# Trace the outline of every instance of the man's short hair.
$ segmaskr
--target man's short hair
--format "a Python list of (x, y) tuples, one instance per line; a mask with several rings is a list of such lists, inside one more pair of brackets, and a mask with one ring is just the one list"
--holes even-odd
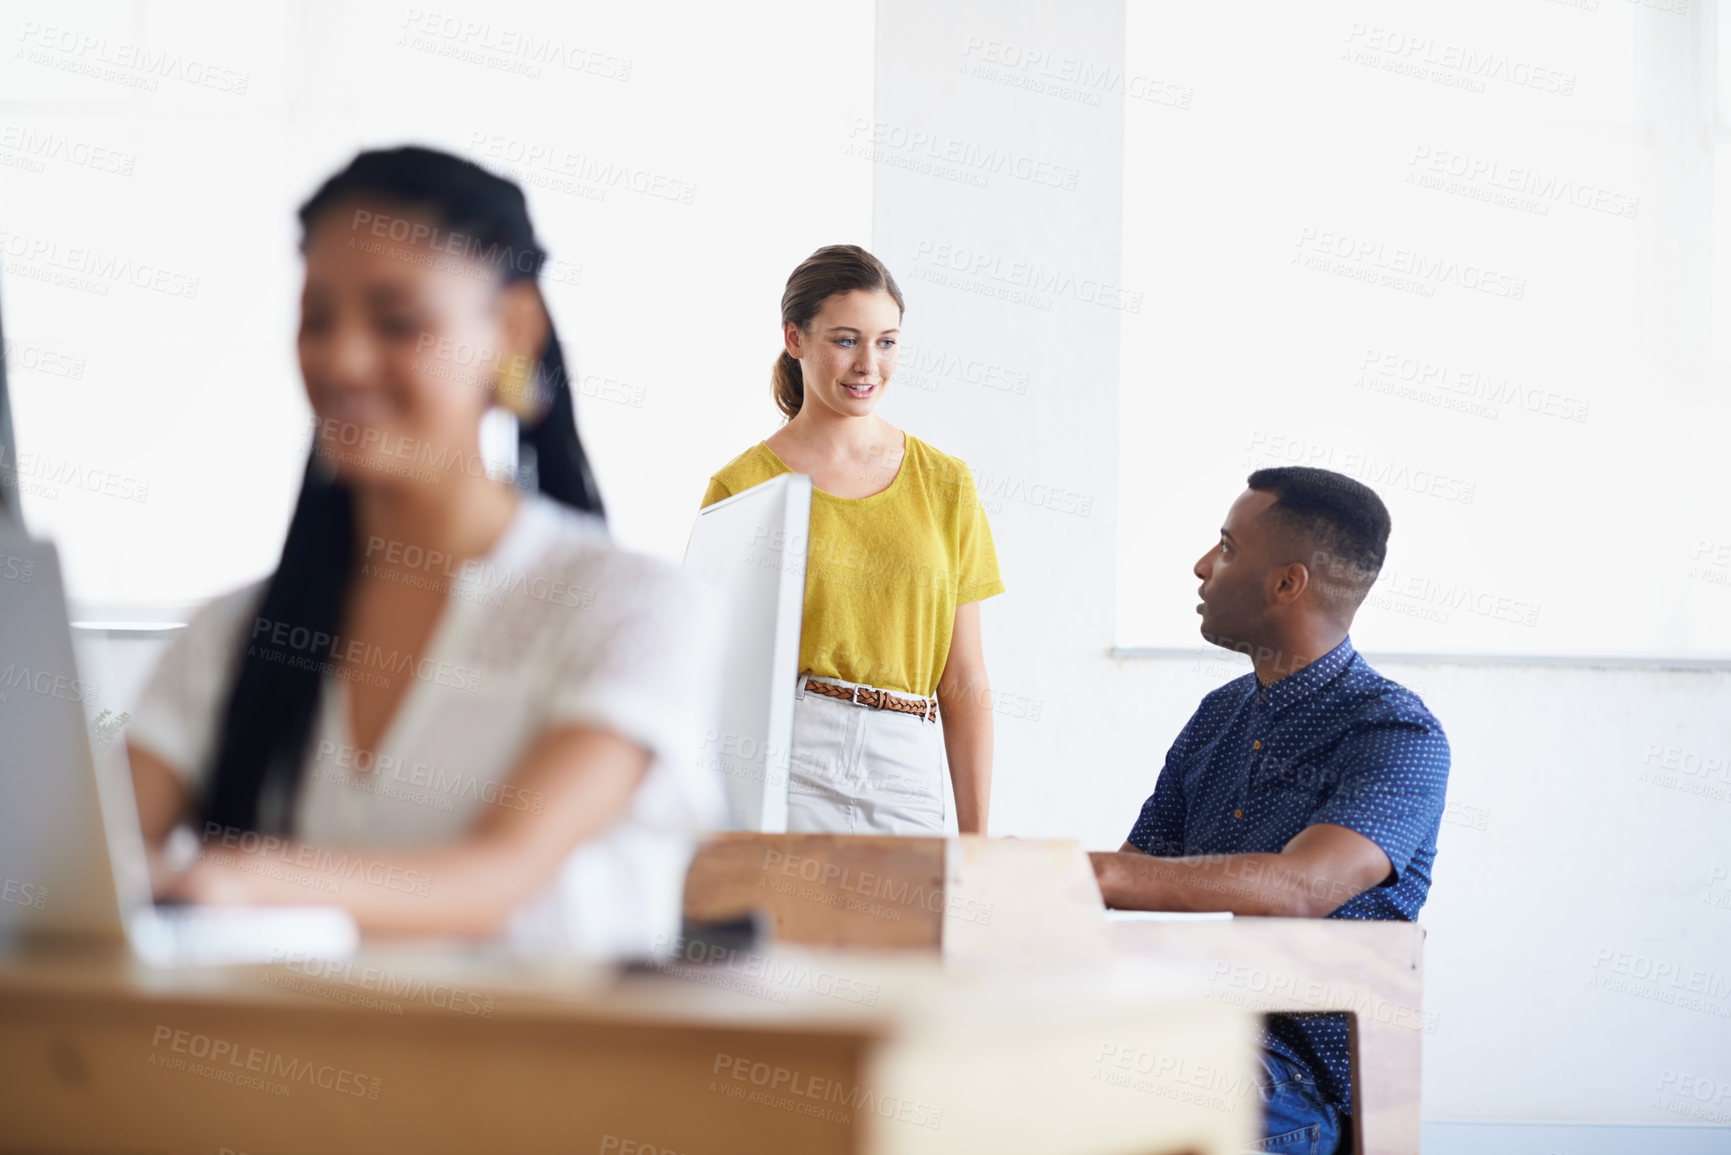
[(1274, 493), (1276, 500), (1264, 515), (1291, 534), (1305, 550), (1312, 583), (1324, 600), (1351, 609), (1362, 603), (1384, 562), (1392, 520), (1382, 500), (1367, 486), (1345, 475), (1317, 468), (1296, 466), (1263, 469), (1252, 473), (1246, 481), (1251, 490)]

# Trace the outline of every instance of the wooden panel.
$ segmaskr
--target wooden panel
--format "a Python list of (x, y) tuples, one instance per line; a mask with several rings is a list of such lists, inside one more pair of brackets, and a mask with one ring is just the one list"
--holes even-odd
[(939, 952), (952, 961), (990, 960), (1002, 965), (1017, 959), (1096, 958), (1105, 955), (1101, 899), (1085, 852), (1073, 841), (764, 833), (724, 834), (700, 848), (687, 875), (685, 913), (702, 920), (732, 917), (756, 906), (770, 912), (779, 941), (822, 947)]
[(758, 907), (770, 913), (778, 940), (814, 946), (875, 950), (940, 950), (945, 907), (944, 838), (739, 832), (722, 835), (700, 847), (688, 872), (684, 903), (688, 918), (722, 920)]
[[(306, 979), (306, 967), (155, 971), (86, 952), (48, 958), (0, 956), (0, 1151), (107, 1153), (325, 1152), (620, 1151), (642, 1146), (689, 1155), (764, 1153), (1088, 1155), (1238, 1151), (1254, 1132), (1255, 1119), (1208, 1097), (1252, 1078), (1252, 1018), (1225, 1004), (1155, 997), (1111, 998), (1071, 979), (982, 973), (959, 979), (933, 959), (837, 953), (829, 961), (884, 993), (871, 1008), (811, 994), (780, 1003), (656, 975), (617, 981), (590, 968), (522, 969), (518, 963), (478, 964), (471, 952), (367, 956), (327, 982)], [(484, 1014), (432, 997), (356, 978), (381, 972), (393, 979), (427, 977), (486, 995)], [(1198, 1090), (1198, 1071), (1220, 1086)], [(1155, 1061), (1185, 1055), (1188, 1068)]]
[(1413, 1155), (1419, 1150), (1422, 1049), (1426, 1023), (1422, 1007), (1422, 951), (1425, 931), (1416, 924), (1396, 921), (1236, 918), (1228, 922), (1110, 924), (1110, 939), (1116, 952), (1187, 965), (1207, 986), (1204, 997), (1255, 1012), (1342, 1011), (1354, 1014), (1357, 1149), (1365, 1155)]
[(7, 1149), (28, 1151), (244, 1153), (364, 1151), (464, 1155), (479, 1151), (568, 1152), (601, 1150), (610, 1136), (679, 1151), (803, 1151), (843, 1153), (861, 1150), (852, 1128), (731, 1098), (757, 1089), (714, 1070), (737, 1055), (848, 1084), (858, 1080), (861, 1039), (844, 1035), (805, 1035), (631, 1024), (569, 1024), (510, 1015), (488, 1020), (425, 1012), (390, 1018), (332, 1007), (244, 1007), (205, 1001), (37, 998), (27, 1003), (0, 996), (0, 1108)]
[(1008, 965), (1019, 959), (1042, 962), (1054, 959), (1099, 959), (1106, 954), (1104, 908), (1091, 864), (1078, 842), (1064, 840), (995, 839), (978, 836), (963, 836), (949, 840), (945, 861), (947, 901), (942, 939), (945, 961), (958, 964)]
[(1118, 1014), (1105, 1023), (1081, 1021), (1042, 1029), (1037, 1046), (1010, 1036), (982, 1040), (984, 1045), (934, 1042), (915, 1047), (893, 1040), (873, 1054), (866, 1078), (875, 1084), (913, 1087), (928, 1101), (947, 1104), (941, 1129), (882, 1128), (883, 1151), (901, 1155), (956, 1155), (959, 1151), (996, 1155), (1045, 1155), (1069, 1149), (1109, 1155), (1245, 1152), (1260, 1135), (1260, 1098), (1255, 1088), (1255, 1021), (1237, 1012), (1223, 1019), (1200, 1010), (1208, 1003), (1175, 1004), (1152, 1020), (1124, 999)]

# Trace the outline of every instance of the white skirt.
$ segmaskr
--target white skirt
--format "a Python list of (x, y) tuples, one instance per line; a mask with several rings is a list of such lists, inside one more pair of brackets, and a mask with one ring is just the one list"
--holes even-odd
[(868, 708), (804, 690), (808, 679), (852, 688), (853, 683), (801, 674), (796, 692), (789, 772), (788, 832), (908, 834), (943, 834), (945, 817), (944, 758), (941, 724), (894, 711)]

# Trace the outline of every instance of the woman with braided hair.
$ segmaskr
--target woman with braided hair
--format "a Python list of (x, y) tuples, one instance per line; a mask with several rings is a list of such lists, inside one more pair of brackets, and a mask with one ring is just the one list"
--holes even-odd
[[(299, 210), (305, 271), (297, 356), (314, 417), (313, 449), (278, 567), (267, 579), (206, 605), (169, 647), (136, 706), (127, 742), (157, 894), (205, 902), (342, 904), (366, 931), (496, 935), (543, 947), (605, 953), (642, 951), (673, 936), (691, 834), (718, 817), (713, 783), (695, 769), (720, 654), (716, 606), (679, 571), (613, 546), (578, 432), (562, 352), (537, 283), (548, 256), (535, 237), (520, 188), (468, 161), (430, 149), (363, 152)], [(482, 454), (482, 426), (518, 426), (518, 477), (501, 476)], [(181, 822), (201, 834), (203, 851), (191, 868), (171, 869), (162, 846)]]

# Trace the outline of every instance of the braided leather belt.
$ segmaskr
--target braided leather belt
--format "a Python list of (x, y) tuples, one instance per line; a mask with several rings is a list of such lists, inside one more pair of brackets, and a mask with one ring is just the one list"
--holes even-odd
[(910, 698), (863, 686), (848, 687), (807, 679), (805, 690), (834, 698), (867, 708), (880, 709), (918, 716), (924, 721), (937, 721), (937, 699)]

